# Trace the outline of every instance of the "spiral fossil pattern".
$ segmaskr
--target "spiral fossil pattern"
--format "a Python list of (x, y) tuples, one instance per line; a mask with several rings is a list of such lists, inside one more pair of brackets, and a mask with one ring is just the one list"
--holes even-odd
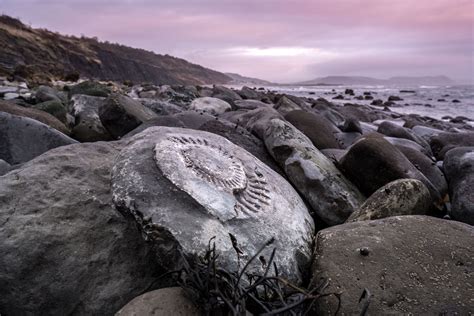
[(191, 170), (197, 177), (222, 190), (233, 194), (236, 201), (234, 208), (237, 217), (242, 216), (247, 217), (264, 210), (271, 202), (269, 186), (264, 176), (255, 164), (253, 170), (246, 169), (241, 161), (221, 146), (212, 144), (207, 140), (203, 138), (186, 135), (174, 135), (167, 138), (176, 145), (178, 154), (184, 162), (184, 165)]

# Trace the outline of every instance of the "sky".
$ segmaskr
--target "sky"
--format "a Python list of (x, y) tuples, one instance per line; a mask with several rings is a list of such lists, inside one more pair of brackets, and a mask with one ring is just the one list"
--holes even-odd
[(277, 82), (296, 82), (329, 75), (359, 75), (383, 78), (402, 75), (414, 76), (435, 75), (446, 75), (456, 80), (474, 82), (474, 0), (199, 0), (0, 0), (0, 12), (20, 18), (34, 27), (43, 27), (66, 34), (96, 36), (100, 39), (146, 49), (162, 54), (169, 54), (223, 72), (232, 72)]

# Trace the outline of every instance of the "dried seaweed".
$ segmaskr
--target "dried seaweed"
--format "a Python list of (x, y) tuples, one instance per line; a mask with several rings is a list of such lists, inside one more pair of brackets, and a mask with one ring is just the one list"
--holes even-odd
[[(275, 260), (276, 248), (272, 249), (269, 259), (260, 254), (274, 243), (273, 238), (264, 243), (258, 251), (246, 262), (240, 270), (240, 257), (242, 252), (235, 237), (230, 235), (232, 244), (237, 256), (238, 266), (237, 271), (230, 271), (219, 265), (219, 255), (216, 251), (215, 238), (211, 238), (204, 256), (190, 259), (182, 253), (183, 269), (173, 272), (178, 283), (202, 310), (205, 315), (229, 315), (236, 316), (252, 314), (257, 315), (306, 315), (310, 313), (316, 300), (326, 296), (335, 296), (340, 304), (340, 295), (336, 293), (323, 293), (329, 284), (326, 280), (317, 287), (306, 289), (299, 287), (280, 276)], [(252, 273), (249, 268), (258, 259), (264, 269), (263, 273)]]

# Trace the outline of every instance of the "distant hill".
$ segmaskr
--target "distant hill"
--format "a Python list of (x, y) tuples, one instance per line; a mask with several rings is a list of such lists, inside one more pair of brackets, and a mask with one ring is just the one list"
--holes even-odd
[(255, 78), (247, 77), (238, 74), (232, 73), (224, 73), (231, 78), (232, 78), (232, 81), (228, 83), (231, 84), (244, 84), (263, 85), (274, 85), (271, 82)]
[(387, 79), (378, 79), (369, 77), (357, 76), (327, 76), (307, 81), (296, 83), (296, 85), (449, 85), (454, 84), (454, 81), (445, 76), (440, 76), (404, 77), (394, 77)]
[(225, 74), (167, 55), (160, 55), (153, 52), (105, 42), (101, 42), (94, 38), (67, 36), (44, 29), (33, 29), (18, 20), (2, 14), (0, 18), (0, 75), (9, 75), (13, 73), (34, 81), (39, 81), (62, 77), (72, 73), (78, 73), (83, 77), (117, 81), (130, 80), (134, 82), (151, 82), (157, 84), (200, 84), (229, 83), (232, 79)]

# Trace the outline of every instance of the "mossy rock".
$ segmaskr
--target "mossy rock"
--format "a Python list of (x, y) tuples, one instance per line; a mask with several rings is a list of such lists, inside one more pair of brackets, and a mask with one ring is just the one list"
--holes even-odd
[(91, 81), (85, 81), (78, 84), (71, 87), (70, 86), (69, 93), (69, 97), (71, 97), (76, 94), (80, 94), (92, 96), (103, 97), (108, 97), (108, 96), (111, 92), (109, 88), (108, 88), (104, 85), (97, 82)]
[(39, 103), (33, 106), (35, 108), (41, 110), (50, 114), (57, 118), (62, 122), (66, 122), (66, 116), (67, 112), (66, 108), (63, 103), (60, 102), (56, 100), (49, 100), (51, 101), (47, 101), (40, 103)]

